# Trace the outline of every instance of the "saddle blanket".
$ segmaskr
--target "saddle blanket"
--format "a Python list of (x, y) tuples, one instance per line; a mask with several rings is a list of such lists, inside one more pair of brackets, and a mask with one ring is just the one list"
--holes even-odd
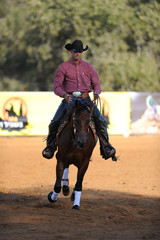
[[(56, 138), (58, 138), (58, 137), (62, 131), (68, 123), (69, 122), (68, 119), (64, 119), (66, 120), (62, 121), (62, 123), (60, 123), (57, 133)], [(90, 121), (89, 125), (95, 139), (96, 141), (96, 132), (95, 125), (94, 121)]]

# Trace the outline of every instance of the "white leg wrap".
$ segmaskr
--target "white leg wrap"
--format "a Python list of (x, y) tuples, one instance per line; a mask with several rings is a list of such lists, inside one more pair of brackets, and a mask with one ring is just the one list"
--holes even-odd
[(56, 193), (54, 190), (51, 197), (51, 199), (54, 201), (56, 201), (58, 198), (59, 193)]
[(81, 192), (82, 191), (74, 191), (75, 195), (75, 196), (74, 204), (72, 205), (76, 205), (80, 206)]
[[(64, 170), (62, 179), (68, 179), (69, 169), (70, 168), (65, 168)], [(65, 186), (63, 185), (68, 186), (69, 184), (70, 183), (66, 180), (62, 180), (62, 186)]]

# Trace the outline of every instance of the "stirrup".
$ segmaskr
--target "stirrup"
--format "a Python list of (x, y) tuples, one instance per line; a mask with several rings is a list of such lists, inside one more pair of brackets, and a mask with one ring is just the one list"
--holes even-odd
[(45, 158), (49, 159), (53, 158), (55, 150), (54, 149), (50, 147), (46, 147), (42, 152), (42, 156)]

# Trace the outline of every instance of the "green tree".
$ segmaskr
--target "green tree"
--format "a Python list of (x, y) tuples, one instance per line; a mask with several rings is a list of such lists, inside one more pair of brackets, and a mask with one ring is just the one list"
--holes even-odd
[(55, 72), (59, 65), (70, 57), (69, 53), (63, 48), (66, 43), (71, 42), (75, 39), (81, 39), (84, 43), (89, 45), (89, 50), (83, 54), (84, 59), (91, 63), (95, 68), (99, 75), (103, 91), (125, 91), (129, 90), (144, 91), (160, 91), (160, 18), (159, 14), (160, 10), (160, 4), (158, 0), (103, 0), (99, 1), (95, 0), (82, 0), (78, 1), (74, 0), (57, 0), (53, 1), (49, 0), (1, 0), (0, 9), (0, 90), (22, 90), (43, 91), (52, 90), (52, 86)]

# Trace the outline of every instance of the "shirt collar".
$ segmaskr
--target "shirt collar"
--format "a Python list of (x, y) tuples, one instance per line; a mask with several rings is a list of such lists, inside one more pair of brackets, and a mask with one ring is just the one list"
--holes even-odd
[[(69, 60), (72, 64), (76, 65), (72, 58), (69, 59), (71, 60)], [(79, 64), (82, 62), (82, 59), (80, 59)]]

